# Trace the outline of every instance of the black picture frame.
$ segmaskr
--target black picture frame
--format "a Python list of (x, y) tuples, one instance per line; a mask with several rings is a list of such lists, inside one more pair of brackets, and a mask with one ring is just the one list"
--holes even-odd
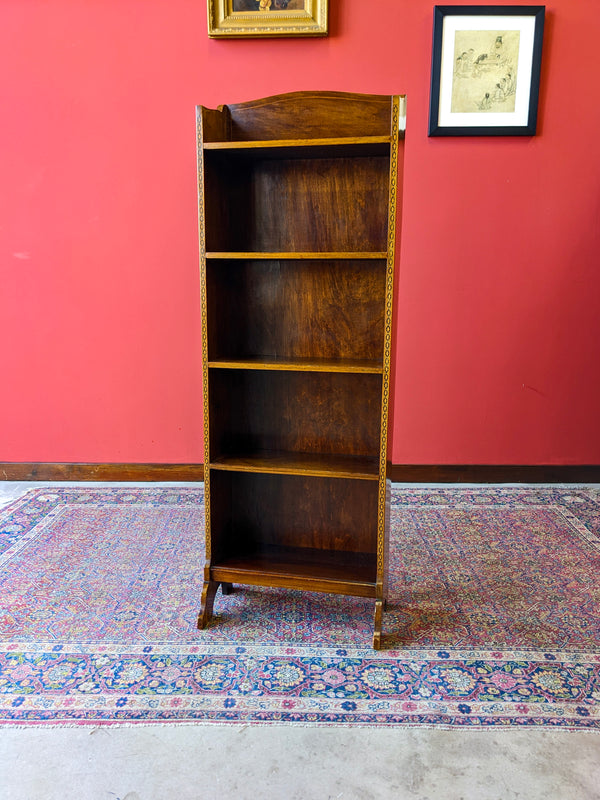
[(428, 136), (531, 136), (536, 135), (545, 6), (434, 6), (434, 13), (430, 102)]

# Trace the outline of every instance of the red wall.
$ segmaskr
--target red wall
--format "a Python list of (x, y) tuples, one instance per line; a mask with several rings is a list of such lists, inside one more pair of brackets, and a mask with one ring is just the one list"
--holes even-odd
[(547, 7), (538, 137), (533, 138), (429, 139), (426, 134), (433, 3), (417, 0), (330, 0), (330, 36), (324, 39), (213, 41), (207, 38), (205, 0), (2, 0), (0, 11), (0, 145), (0, 317), (2, 324), (0, 412), (0, 461), (197, 462), (202, 459), (200, 344), (196, 229), (194, 104), (214, 105), (304, 88), (408, 94), (402, 239), (399, 251), (398, 310), (392, 455), (394, 463), (600, 463), (600, 97), (597, 74), (600, 17), (595, 0), (557, 0)]

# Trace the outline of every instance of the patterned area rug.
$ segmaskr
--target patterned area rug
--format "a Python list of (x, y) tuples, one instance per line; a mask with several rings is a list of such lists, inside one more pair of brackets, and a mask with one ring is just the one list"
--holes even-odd
[(43, 725), (216, 722), (441, 726), (445, 727), (550, 726), (580, 729), (600, 729), (600, 491), (597, 487), (445, 488), (394, 488), (392, 504), (390, 604), (384, 618), (384, 650), (371, 650), (373, 602), (369, 600), (241, 586), (228, 596), (216, 595), (214, 622), (205, 632), (196, 630), (203, 561), (203, 490), (199, 488), (83, 488), (33, 489), (0, 514), (0, 725)]

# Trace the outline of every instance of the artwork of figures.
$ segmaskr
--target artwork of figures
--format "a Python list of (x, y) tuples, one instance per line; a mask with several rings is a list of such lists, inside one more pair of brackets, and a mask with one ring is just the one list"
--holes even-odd
[(545, 10), (545, 6), (434, 6), (434, 13), (430, 102), (428, 136), (478, 136), (535, 135), (536, 129)]
[(520, 32), (516, 30), (508, 31), (467, 31), (456, 31), (455, 40), (455, 67), (452, 85), (451, 110), (456, 113), (481, 112), (515, 112), (515, 102)]

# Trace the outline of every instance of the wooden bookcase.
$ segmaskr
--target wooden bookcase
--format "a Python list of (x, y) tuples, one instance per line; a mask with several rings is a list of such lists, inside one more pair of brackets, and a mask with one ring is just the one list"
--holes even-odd
[(206, 559), (199, 628), (207, 626), (219, 584), (225, 594), (237, 583), (370, 597), (375, 601), (373, 647), (381, 646), (381, 618), (386, 597), (389, 485), (386, 472), (400, 97), (325, 92), (300, 92), (211, 109), (197, 107), (199, 226), (203, 347), (204, 465), (206, 501)]

